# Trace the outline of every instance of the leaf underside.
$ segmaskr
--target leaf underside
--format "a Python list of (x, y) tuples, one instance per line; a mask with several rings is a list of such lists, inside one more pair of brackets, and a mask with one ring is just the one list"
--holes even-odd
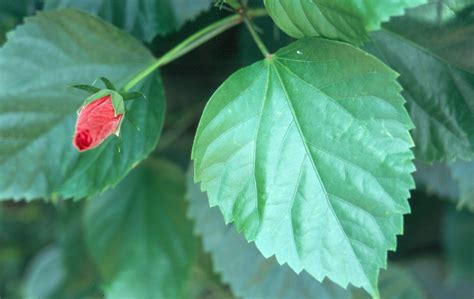
[(409, 212), (407, 199), (414, 182), (410, 174), (413, 170), (411, 146), (413, 145), (408, 130), (412, 127), (396, 82), (396, 74), (370, 55), (347, 44), (320, 39), (302, 39), (279, 51), (272, 57), (236, 72), (215, 93), (205, 109), (197, 132), (192, 155), (195, 162), (195, 178), (208, 193), (211, 206), (219, 206), (226, 222), (234, 222), (238, 231), (243, 231), (248, 240), (254, 241), (265, 257), (275, 255), (279, 263), (287, 263), (296, 273), (305, 270), (320, 281), (326, 276), (343, 287), (350, 283), (377, 296), (377, 280), (379, 268), (386, 266), (386, 251), (396, 247), (396, 235), (402, 232), (403, 214)]

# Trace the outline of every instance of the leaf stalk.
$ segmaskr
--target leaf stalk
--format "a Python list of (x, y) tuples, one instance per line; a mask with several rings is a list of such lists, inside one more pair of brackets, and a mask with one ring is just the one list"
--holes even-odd
[(222, 19), (214, 23), (191, 35), (155, 61), (132, 78), (129, 82), (124, 85), (123, 90), (127, 92), (128, 91), (142, 80), (152, 73), (158, 68), (167, 64), (177, 59), (203, 44), (216, 36), (229, 29), (243, 22), (249, 22), (251, 18), (269, 15), (265, 9), (251, 9), (247, 11), (245, 16), (241, 14), (236, 14)]

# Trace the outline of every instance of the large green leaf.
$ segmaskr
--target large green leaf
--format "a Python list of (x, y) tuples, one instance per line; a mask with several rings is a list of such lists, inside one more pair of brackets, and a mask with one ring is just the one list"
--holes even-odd
[(147, 100), (139, 100), (129, 104), (129, 115), (141, 130), (139, 131), (127, 121), (123, 123), (120, 139), (111, 136), (102, 146), (80, 155), (72, 144), (76, 111), (87, 95), (71, 88), (71, 84), (88, 83), (99, 77), (104, 76), (121, 85), (137, 72), (153, 61), (153, 57), (138, 41), (95, 17), (73, 10), (62, 11), (42, 13), (31, 18), (9, 35), (9, 40), (0, 50), (0, 77), (2, 81), (0, 92), (0, 200), (9, 198), (24, 199), (63, 197), (79, 198), (99, 193), (119, 181), (155, 147), (162, 127), (164, 112), (164, 102), (161, 81), (158, 75), (151, 77), (138, 89), (147, 95)]
[(401, 0), (389, 1), (371, 0), (365, 1), (351, 0), (264, 0), (265, 5), (272, 18), (281, 29), (291, 36), (296, 38), (321, 36), (350, 42), (356, 44), (360, 44), (368, 39), (368, 32), (379, 29), (382, 22), (388, 21), (391, 16), (403, 14), (404, 9), (426, 3), (428, 0)]
[(171, 298), (184, 298), (184, 287), (188, 279), (195, 252), (195, 245), (190, 224), (185, 217), (184, 198), (185, 178), (180, 170), (168, 162), (153, 162), (133, 172), (116, 188), (91, 201), (86, 210), (85, 223), (86, 239), (91, 252), (105, 279), (105, 291), (108, 298)]
[(142, 39), (150, 42), (158, 34), (163, 35), (174, 31), (180, 28), (185, 22), (194, 18), (199, 14), (211, 7), (212, 0), (84, 0), (47, 0), (45, 8), (47, 9), (70, 8), (68, 7), (77, 8), (98, 15), (108, 21), (134, 35)]
[(447, 5), (438, 6), (434, 3), (410, 11), (405, 17), (396, 18), (386, 25), (383, 30), (372, 35), (374, 43), (370, 46), (370, 51), (383, 60), (401, 74), (400, 81), (404, 89), (403, 95), (407, 99), (409, 112), (416, 128), (413, 132), (413, 137), (416, 145), (415, 154), (418, 159), (427, 162), (460, 158), (471, 159), (474, 155), (474, 53), (471, 49), (474, 44), (474, 19), (459, 21), (455, 19), (455, 12)]
[(274, 254), (280, 263), (286, 263), (297, 272), (305, 270), (320, 281), (326, 276), (342, 286), (351, 283), (375, 295), (379, 268), (386, 265), (386, 251), (396, 247), (396, 235), (402, 232), (403, 214), (409, 211), (407, 199), (413, 180), (410, 174), (413, 170), (411, 146), (412, 142), (408, 132), (412, 125), (404, 107), (399, 85), (395, 82), (396, 74), (372, 56), (347, 44), (314, 38), (300, 40), (281, 50), (271, 57), (239, 71), (229, 78), (214, 94), (206, 107), (199, 125), (193, 149), (195, 164), (195, 178), (208, 193), (211, 206), (219, 206), (227, 223), (234, 221), (238, 231), (243, 231), (247, 239), (253, 241), (266, 258)]
[(444, 245), (446, 252), (447, 261), (452, 271), (451, 275), (456, 280), (470, 280), (474, 282), (474, 214), (464, 211), (457, 211), (451, 208), (446, 215), (443, 235)]
[(306, 273), (296, 274), (287, 266), (280, 266), (274, 257), (266, 260), (253, 244), (249, 244), (243, 236), (239, 235), (231, 225), (225, 225), (219, 212), (215, 207), (210, 210), (206, 194), (200, 191), (199, 186), (192, 181), (192, 172), (188, 178), (188, 199), (190, 203), (188, 214), (194, 221), (195, 232), (202, 237), (204, 249), (211, 254), (214, 269), (222, 275), (222, 279), (229, 284), (234, 294), (240, 298), (272, 299), (295, 298), (302, 299), (306, 298), (331, 299), (339, 299), (350, 298), (350, 292), (346, 291), (330, 282), (319, 283)]

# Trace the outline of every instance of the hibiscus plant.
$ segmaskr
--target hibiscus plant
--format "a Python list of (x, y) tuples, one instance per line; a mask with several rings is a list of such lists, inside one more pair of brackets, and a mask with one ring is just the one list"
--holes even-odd
[(347, 299), (352, 298), (474, 298), (474, 0), (0, 0), (0, 298), (254, 298), (258, 299), (305, 298)]

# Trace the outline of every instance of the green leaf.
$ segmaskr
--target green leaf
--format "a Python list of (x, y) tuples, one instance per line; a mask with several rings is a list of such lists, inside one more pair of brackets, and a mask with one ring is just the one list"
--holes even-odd
[[(30, 263), (23, 281), (23, 292), (24, 298), (31, 299), (41, 298), (43, 299), (84, 298), (96, 298), (101, 294), (99, 286), (100, 280), (99, 276), (91, 261), (91, 259), (86, 250), (83, 238), (83, 233), (81, 229), (81, 210), (77, 203), (74, 205), (70, 205), (69, 211), (60, 217), (65, 218), (56, 223), (56, 237), (55, 242), (39, 252)], [(66, 206), (62, 205), (57, 211), (66, 212)]]
[[(381, 298), (388, 299), (423, 299), (427, 298), (424, 294), (419, 284), (415, 280), (412, 274), (404, 268), (395, 264), (389, 264), (389, 267), (385, 270), (381, 272), (379, 286)], [(368, 298), (364, 292), (356, 291), (352, 299), (361, 299)]]
[(194, 257), (195, 245), (190, 224), (185, 217), (184, 200), (185, 177), (177, 167), (167, 162), (152, 162), (133, 172), (116, 188), (91, 201), (86, 210), (85, 222), (86, 239), (91, 252), (105, 280), (105, 291), (108, 298), (183, 298), (185, 284), (189, 276)]
[(0, 46), (5, 42), (5, 37), (7, 32), (11, 30), (26, 16), (34, 12), (34, 0), (16, 0), (12, 1), (8, 0), (0, 0)]
[[(472, 49), (474, 42), (474, 22), (462, 25), (453, 19), (455, 14), (446, 6), (441, 6), (443, 14), (439, 15), (439, 7), (433, 3), (408, 12), (406, 17), (396, 18), (385, 26), (385, 29), (372, 35), (374, 44), (369, 45), (369, 50), (401, 74), (399, 81), (404, 89), (403, 94), (408, 103), (408, 109), (416, 127), (412, 134), (416, 145), (414, 150), (417, 159), (427, 162), (446, 160), (453, 160), (457, 158), (470, 159), (474, 156), (474, 68), (474, 55)], [(460, 59), (453, 59), (449, 52), (455, 53)]]
[(407, 198), (413, 185), (412, 143), (408, 130), (412, 127), (395, 79), (396, 74), (372, 56), (345, 43), (313, 38), (300, 40), (279, 51), (270, 58), (238, 71), (219, 88), (207, 104), (199, 125), (193, 149), (196, 181), (201, 181), (201, 188), (208, 192), (211, 206), (219, 206), (227, 223), (234, 221), (238, 231), (244, 231), (247, 240), (254, 241), (265, 257), (275, 255), (279, 263), (287, 263), (296, 273), (305, 270), (320, 281), (326, 276), (344, 287), (349, 283), (362, 287), (375, 296), (379, 268), (386, 266), (386, 251), (396, 247), (396, 235), (402, 232), (403, 214), (409, 212)]
[(460, 212), (453, 209), (450, 209), (446, 215), (445, 220), (443, 234), (444, 245), (448, 264), (452, 272), (451, 277), (458, 281), (463, 280), (469, 280), (474, 281), (474, 214), (464, 211)]
[(467, 207), (470, 211), (474, 212), (474, 161), (461, 161), (451, 164), (450, 167), (451, 171), (454, 178), (458, 182), (459, 190), (459, 200), (458, 207)]
[(279, 27), (289, 35), (296, 38), (311, 37), (324, 37), (346, 41), (358, 45), (368, 40), (368, 32), (379, 29), (382, 22), (388, 21), (391, 16), (400, 15), (404, 14), (404, 9), (426, 3), (428, 0), (399, 0), (391, 1), (369, 0), (364, 1), (354, 0), (337, 1), (331, 0), (264, 0), (265, 5), (272, 18)]
[(63, 261), (60, 249), (55, 246), (51, 246), (42, 250), (32, 261), (26, 274), (24, 285), (25, 283), (23, 294), (24, 298), (30, 299), (37, 298), (50, 298), (54, 293), (64, 282), (66, 278), (66, 270)]
[(124, 121), (121, 131), (121, 139), (111, 137), (96, 149), (80, 154), (73, 148), (72, 139), (78, 109), (85, 98), (84, 93), (69, 87), (74, 84), (90, 81), (101, 76), (106, 76), (115, 82), (122, 84), (153, 61), (153, 57), (139, 42), (108, 24), (92, 16), (73, 10), (42, 13), (27, 20), (25, 25), (20, 26), (10, 36), (9, 41), (0, 50), (0, 77), (2, 81), (0, 92), (0, 199), (26, 199), (68, 197), (80, 198), (97, 194), (116, 184), (135, 166), (155, 148), (163, 124), (164, 106), (162, 84), (158, 74), (149, 78), (139, 89), (150, 100), (131, 102), (127, 107), (132, 118), (137, 120), (140, 132)]
[(212, 0), (46, 0), (45, 9), (76, 8), (97, 15), (143, 40), (151, 42), (157, 34), (164, 35), (175, 31), (179, 29), (188, 21), (193, 19), (198, 15), (211, 7)]
[(429, 194), (433, 194), (440, 197), (454, 201), (458, 201), (459, 195), (458, 182), (453, 177), (451, 173), (450, 166), (445, 163), (434, 163), (430, 165), (417, 161), (415, 164), (416, 168), (416, 172), (414, 174), (415, 181), (417, 185), (417, 190), (421, 190)]
[(274, 257), (266, 260), (253, 244), (249, 244), (244, 238), (235, 231), (232, 225), (226, 226), (219, 212), (216, 208), (209, 209), (207, 195), (201, 192), (198, 185), (193, 183), (191, 171), (188, 178), (188, 190), (187, 196), (190, 203), (188, 211), (189, 216), (193, 219), (195, 232), (202, 237), (204, 249), (211, 254), (214, 270), (222, 276), (223, 281), (229, 284), (234, 295), (240, 298), (264, 298), (281, 299), (286, 298), (291, 299), (295, 298), (302, 299), (306, 298), (331, 299), (339, 299), (350, 298), (350, 292), (342, 289), (329, 281), (319, 283), (306, 273), (296, 274), (287, 266), (280, 266)]
[(474, 212), (474, 186), (473, 182), (474, 172), (474, 161), (458, 161), (449, 164), (443, 163), (434, 163), (431, 165), (427, 165), (423, 163), (416, 163), (417, 170), (414, 175), (415, 180), (419, 189), (423, 190), (428, 193), (436, 195), (455, 203), (458, 208), (466, 208)]
[(443, 260), (434, 256), (427, 256), (410, 260), (406, 264), (406, 268), (409, 268), (416, 280), (422, 287), (426, 294), (433, 299), (460, 298), (471, 298), (474, 293), (474, 285), (471, 281), (467, 280), (456, 282), (449, 279), (449, 268), (447, 268)]

